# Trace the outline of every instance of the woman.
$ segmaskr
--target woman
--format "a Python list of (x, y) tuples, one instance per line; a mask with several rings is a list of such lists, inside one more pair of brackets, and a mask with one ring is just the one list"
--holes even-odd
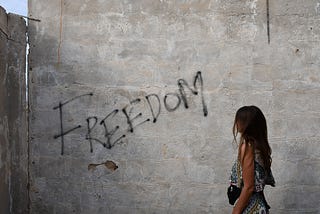
[[(230, 183), (234, 186), (240, 188), (241, 192), (232, 212), (233, 214), (244, 213), (264, 213), (268, 214), (270, 208), (265, 199), (263, 191), (265, 185), (275, 186), (275, 182), (271, 170), (271, 149), (268, 142), (266, 120), (261, 110), (255, 106), (244, 106), (239, 109), (236, 114), (233, 129), (234, 140), (236, 143), (237, 134), (240, 133), (240, 139), (238, 151), (238, 157), (232, 169)], [(229, 195), (230, 187), (228, 190), (228, 197)]]

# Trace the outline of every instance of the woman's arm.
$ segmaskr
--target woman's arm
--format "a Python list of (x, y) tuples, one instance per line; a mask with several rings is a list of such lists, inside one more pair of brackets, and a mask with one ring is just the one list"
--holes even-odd
[(244, 186), (243, 187), (239, 198), (233, 210), (232, 214), (237, 214), (242, 213), (242, 212), (247, 205), (250, 198), (254, 190), (254, 150), (252, 145), (248, 143), (244, 143), (240, 145), (240, 160), (242, 168), (242, 174)]

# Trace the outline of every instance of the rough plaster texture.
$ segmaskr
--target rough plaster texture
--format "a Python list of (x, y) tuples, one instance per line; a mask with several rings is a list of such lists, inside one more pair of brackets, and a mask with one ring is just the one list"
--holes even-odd
[(28, 155), (26, 105), (26, 81), (25, 77), (26, 59), (26, 23), (23, 18), (17, 16), (12, 14), (7, 14), (4, 9), (0, 7), (0, 96), (0, 185), (0, 213), (27, 213), (28, 203), (28, 192), (27, 188), (28, 176)]
[[(30, 102), (31, 107), (30, 178), (31, 213), (230, 213), (232, 208), (227, 202), (226, 193), (230, 169), (237, 150), (232, 144), (231, 128), (235, 112), (240, 106), (253, 104), (261, 107), (268, 121), (270, 143), (273, 150), (273, 163), (272, 167), (277, 184), (276, 188), (266, 187), (266, 197), (272, 208), (272, 213), (319, 213), (320, 183), (319, 160), (320, 90), (320, 2), (316, 0), (299, 1), (295, 0), (269, 1), (270, 41), (268, 45), (267, 5), (265, 0), (165, 1), (138, 0), (134, 1), (114, 0), (84, 1), (59, 0), (50, 1), (29, 0), (29, 15), (42, 21), (29, 23), (30, 55)], [(185, 88), (189, 108), (185, 108), (183, 97), (178, 85), (178, 79), (184, 79), (192, 89), (198, 71), (202, 71), (203, 87), (201, 91), (200, 79), (196, 78), (197, 95), (191, 94), (189, 89)], [(119, 168), (113, 171), (103, 165), (88, 168), (89, 164), (100, 164), (108, 160), (113, 161)], [(208, 115), (204, 116), (203, 106), (207, 107)], [(120, 139), (111, 149), (107, 146)], [(61, 120), (64, 134), (62, 145)], [(130, 121), (134, 131), (130, 133)], [(153, 124), (153, 115), (158, 119)]]

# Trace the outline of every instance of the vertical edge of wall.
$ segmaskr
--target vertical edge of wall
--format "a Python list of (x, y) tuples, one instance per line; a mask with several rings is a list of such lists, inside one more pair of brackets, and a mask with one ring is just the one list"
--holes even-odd
[(8, 13), (8, 34), (9, 38), (8, 47), (8, 61), (7, 82), (8, 80), (7, 90), (11, 93), (8, 93), (9, 115), (9, 125), (10, 147), (9, 147), (11, 154), (11, 182), (12, 208), (12, 213), (27, 213), (28, 207), (28, 154), (27, 125), (27, 113), (26, 90), (26, 31), (27, 30), (25, 21), (22, 17)]
[(10, 163), (9, 140), (9, 136), (8, 119), (7, 115), (8, 111), (6, 96), (7, 98), (6, 78), (7, 56), (7, 15), (5, 10), (0, 6), (0, 208), (1, 212), (6, 213), (10, 212)]
[(26, 31), (27, 29), (25, 20), (20, 16), (8, 13), (8, 49), (7, 72), (7, 98), (9, 113), (8, 111), (9, 131), (9, 148), (11, 156), (11, 175), (10, 192), (12, 200), (11, 205), (12, 213), (28, 213), (28, 146), (27, 133), (27, 113), (26, 90)]

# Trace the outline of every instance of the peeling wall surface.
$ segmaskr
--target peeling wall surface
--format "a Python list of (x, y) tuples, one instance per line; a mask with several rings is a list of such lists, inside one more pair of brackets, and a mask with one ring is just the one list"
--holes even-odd
[(13, 14), (7, 14), (5, 10), (0, 6), (0, 213), (27, 213), (28, 205), (28, 192), (27, 188), (28, 176), (28, 154), (27, 131), (27, 117), (26, 111), (27, 107), (26, 98), (26, 81), (25, 77), (26, 63), (26, 23), (24, 19)]
[(265, 192), (267, 200), (271, 206), (271, 213), (319, 213), (320, 183), (320, 131), (320, 2), (316, 0), (299, 1), (295, 0), (244, 0), (240, 1), (228, 0), (175, 1), (171, 0), (78, 0), (29, 0), (29, 16), (42, 21), (29, 21), (30, 58), (29, 63), (30, 85), (30, 191), (31, 213), (232, 213), (226, 194), (231, 166), (237, 155), (231, 131), (236, 110), (243, 105), (255, 105), (261, 108), (267, 118), (269, 139), (273, 152), (272, 170), (276, 181), (276, 188), (267, 186)]

